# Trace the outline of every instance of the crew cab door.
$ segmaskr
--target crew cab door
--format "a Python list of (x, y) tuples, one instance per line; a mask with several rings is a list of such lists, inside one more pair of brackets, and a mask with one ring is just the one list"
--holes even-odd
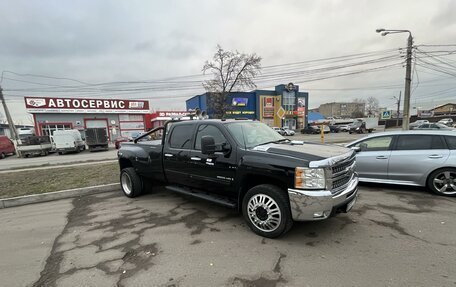
[[(202, 190), (227, 196), (235, 196), (232, 192), (236, 173), (236, 154), (234, 142), (230, 142), (228, 133), (215, 125), (208, 123), (202, 123), (197, 127), (195, 142), (191, 154), (191, 170), (190, 174), (192, 187)], [(202, 154), (201, 149), (201, 138), (204, 136), (212, 136), (217, 147), (215, 154), (211, 155)], [(230, 147), (230, 152), (223, 151), (223, 147)]]
[(190, 149), (193, 142), (193, 138), (195, 125), (194, 123), (189, 122), (187, 123), (180, 123), (170, 127), (171, 128), (165, 139), (165, 143), (163, 151), (163, 162), (164, 170), (168, 183), (189, 186), (189, 175), (191, 170), (190, 161)]

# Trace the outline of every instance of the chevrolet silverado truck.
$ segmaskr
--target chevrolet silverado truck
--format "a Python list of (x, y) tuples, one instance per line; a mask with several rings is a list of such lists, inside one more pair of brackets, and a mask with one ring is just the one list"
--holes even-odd
[(287, 232), (295, 221), (308, 221), (323, 220), (342, 212), (348, 212), (353, 206), (357, 197), (358, 176), (355, 170), (355, 151), (343, 147), (291, 141), (283, 137), (263, 123), (257, 121), (237, 120), (189, 120), (185, 121), (171, 121), (160, 127), (147, 132), (143, 136), (158, 133), (163, 135), (160, 140), (140, 141), (141, 137), (132, 142), (123, 143), (118, 152), (118, 158), (121, 172), (120, 181), (123, 192), (127, 197), (135, 197), (144, 192), (146, 186), (164, 184), (167, 190), (207, 200), (223, 206), (236, 209), (243, 214), (245, 220), (252, 231), (264, 237), (275, 238)]

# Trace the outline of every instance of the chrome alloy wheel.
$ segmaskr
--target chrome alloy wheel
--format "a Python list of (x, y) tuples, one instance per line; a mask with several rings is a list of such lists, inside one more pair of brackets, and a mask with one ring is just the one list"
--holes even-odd
[(130, 195), (132, 192), (132, 182), (130, 176), (125, 172), (123, 172), (121, 176), (121, 182), (122, 188), (126, 194)]
[(449, 195), (456, 194), (456, 172), (452, 171), (443, 171), (435, 176), (433, 180), (433, 184), (435, 189), (440, 193)]
[(248, 216), (250, 220), (255, 226), (255, 227), (264, 232), (272, 232), (276, 230), (279, 226), (281, 222), (282, 218), (281, 211), (276, 201), (269, 196), (264, 194), (256, 194), (249, 199), (247, 207)]

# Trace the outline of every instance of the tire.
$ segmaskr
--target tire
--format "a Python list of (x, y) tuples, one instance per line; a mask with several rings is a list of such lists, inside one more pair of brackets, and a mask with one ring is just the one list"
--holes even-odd
[[(286, 233), (291, 228), (293, 223), (289, 201), (288, 197), (283, 190), (276, 186), (267, 184), (252, 187), (245, 195), (243, 199), (242, 208), (243, 215), (246, 222), (250, 229), (255, 233), (261, 236), (269, 238), (276, 238)], [(269, 212), (274, 212), (273, 216), (267, 213)], [(262, 203), (263, 203), (263, 206), (257, 206)]]
[(435, 171), (430, 174), (427, 181), (427, 186), (429, 190), (438, 195), (445, 196), (449, 196), (456, 197), (456, 168), (443, 168)]
[(58, 152), (59, 155), (63, 155), (63, 152)]
[(142, 193), (143, 189), (143, 185), (142, 181), (140, 177), (132, 167), (128, 167), (121, 170), (120, 177), (120, 181), (122, 190), (125, 196), (132, 198), (139, 196)]
[(4, 159), (6, 157), (5, 153), (1, 153), (0, 155), (0, 159)]

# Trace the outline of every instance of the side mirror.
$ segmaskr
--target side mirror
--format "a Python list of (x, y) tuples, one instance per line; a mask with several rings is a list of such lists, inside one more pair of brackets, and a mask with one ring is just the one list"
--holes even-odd
[(357, 146), (355, 146), (351, 147), (352, 150), (356, 152), (362, 151), (361, 150), (361, 148)]
[(368, 145), (366, 143), (362, 143), (359, 145), (360, 151), (364, 151), (368, 149)]
[(216, 147), (215, 144), (214, 138), (211, 136), (203, 136), (201, 139), (201, 150), (202, 154), (211, 155), (213, 155), (215, 152)]

